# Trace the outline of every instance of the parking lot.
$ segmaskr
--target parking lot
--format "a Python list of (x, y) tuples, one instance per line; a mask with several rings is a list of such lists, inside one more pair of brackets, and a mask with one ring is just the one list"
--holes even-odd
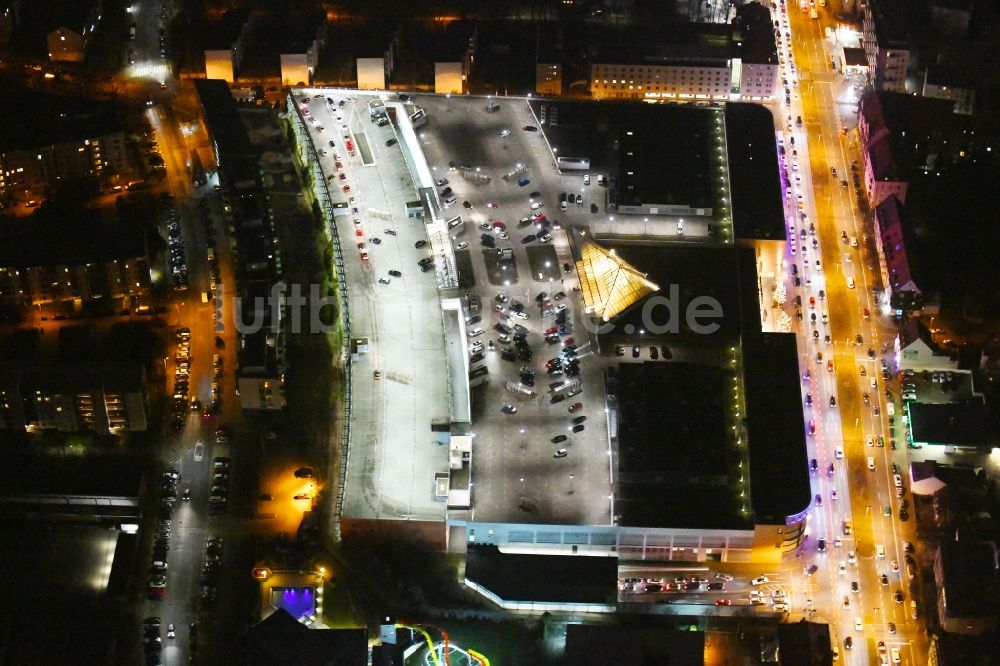
[[(352, 363), (352, 436), (344, 514), (356, 518), (400, 518), (444, 520), (444, 504), (433, 499), (433, 474), (448, 470), (447, 449), (432, 442), (431, 423), (449, 420), (449, 394), (442, 313), (434, 271), (422, 272), (416, 263), (428, 253), (415, 245), (428, 240), (422, 221), (405, 217), (405, 204), (418, 196), (399, 146), (385, 144), (396, 137), (392, 125), (378, 126), (370, 121), (367, 105), (370, 96), (333, 95), (333, 91), (305, 91), (296, 98), (310, 97), (308, 107), (316, 122), (309, 125), (315, 145), (328, 153), (320, 159), (332, 191), (358, 211), (338, 217), (336, 229), (342, 249), (346, 273), (352, 338), (367, 338), (369, 350)], [(347, 124), (355, 155), (348, 152), (342, 124)]]
[[(296, 97), (309, 96), (309, 126), (336, 201), (342, 198), (353, 210), (337, 224), (350, 291), (351, 337), (368, 337), (369, 351), (353, 363), (353, 429), (345, 516), (443, 518), (444, 504), (434, 502), (430, 490), (433, 473), (447, 471), (446, 451), (432, 445), (431, 421), (452, 417), (441, 298), (478, 297), (478, 310), (466, 310), (466, 348), (472, 372), (471, 406), (473, 506), (477, 520), (575, 524), (612, 524), (613, 467), (603, 377), (607, 366), (634, 359), (594, 355), (590, 337), (580, 324), (582, 301), (568, 230), (576, 228), (592, 233), (667, 235), (683, 243), (709, 240), (706, 222), (684, 222), (665, 216), (616, 220), (605, 211), (607, 192), (599, 172), (558, 174), (543, 132), (524, 128), (539, 126), (526, 101), (415, 95), (412, 101), (426, 111), (427, 123), (414, 131), (419, 145), (407, 147), (416, 160), (422, 154), (442, 202), (444, 219), (463, 218), (451, 231), (460, 289), (439, 291), (434, 272), (418, 271), (416, 262), (429, 252), (424, 224), (401, 215), (406, 203), (419, 197), (393, 124), (377, 125), (369, 119), (368, 103), (374, 96), (311, 90)], [(347, 154), (342, 123), (347, 126), (355, 155)], [(634, 361), (652, 361), (646, 352)]]
[[(574, 322), (581, 303), (574, 261), (562, 226), (592, 222), (591, 203), (603, 212), (605, 192), (592, 175), (590, 186), (583, 185), (583, 175), (561, 175), (556, 172), (542, 133), (522, 129), (537, 124), (523, 100), (498, 101), (499, 110), (488, 112), (486, 99), (453, 99), (417, 95), (414, 101), (427, 110), (428, 124), (417, 133), (434, 179), (448, 179), (437, 188), (451, 187), (457, 201), (446, 210), (445, 217), (462, 216), (465, 229), (456, 238), (458, 263), (462, 288), (480, 299), (480, 312), (469, 314), (468, 329), (482, 328), (484, 332), (468, 341), (483, 344), (482, 360), (471, 365), (488, 367), (489, 381), (472, 389), (472, 405), (474, 510), (477, 520), (587, 524), (607, 524), (611, 521), (609, 445), (600, 359), (590, 353), (588, 334)], [(564, 374), (546, 374), (546, 362), (556, 357), (568, 342), (579, 348), (579, 394), (568, 396), (573, 388), (550, 394), (550, 383), (573, 381)], [(555, 335), (544, 341), (545, 331), (556, 327), (556, 309), (565, 305), (567, 325), (563, 335)], [(513, 325), (523, 326), (530, 360), (516, 352)], [(462, 165), (491, 178), (483, 185), (462, 176)], [(560, 210), (560, 193), (582, 193), (583, 199)], [(509, 382), (534, 391), (534, 397), (520, 396), (506, 387)], [(520, 369), (534, 371), (534, 387), (522, 385)], [(582, 432), (572, 433), (573, 419), (585, 416)], [(494, 327), (503, 320), (513, 329), (507, 337)], [(547, 243), (536, 238), (547, 231), (552, 236)], [(504, 179), (520, 165), (521, 175)], [(501, 257), (500, 250), (511, 250), (509, 260)], [(516, 408), (516, 413), (505, 413), (505, 404)], [(527, 319), (513, 314), (519, 306)], [(544, 220), (530, 220), (532, 214), (545, 216)], [(562, 448), (566, 457), (553, 457)], [(547, 303), (536, 300), (544, 292)], [(536, 240), (521, 242), (531, 234)], [(543, 318), (542, 310), (554, 310)], [(578, 402), (582, 408), (569, 411)]]

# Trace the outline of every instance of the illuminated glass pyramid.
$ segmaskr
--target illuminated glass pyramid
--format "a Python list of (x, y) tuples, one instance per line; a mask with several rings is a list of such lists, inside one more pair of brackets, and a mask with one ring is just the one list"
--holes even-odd
[(616, 256), (613, 250), (607, 250), (591, 240), (586, 240), (582, 248), (580, 260), (576, 262), (587, 314), (593, 314), (603, 321), (608, 321), (652, 293), (659, 291), (659, 287), (654, 283), (646, 279), (645, 275), (620, 258)]

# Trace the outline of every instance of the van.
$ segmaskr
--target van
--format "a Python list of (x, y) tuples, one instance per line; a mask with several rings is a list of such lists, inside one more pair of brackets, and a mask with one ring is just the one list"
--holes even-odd
[(894, 416), (895, 412), (895, 410), (894, 403), (890, 401), (886, 403), (886, 411), (889, 416)]

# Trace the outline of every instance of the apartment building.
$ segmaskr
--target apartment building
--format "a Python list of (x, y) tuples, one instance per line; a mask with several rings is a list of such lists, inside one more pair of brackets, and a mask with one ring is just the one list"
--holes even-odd
[(274, 301), (281, 289), (275, 289), (278, 279), (280, 254), (272, 215), (266, 194), (260, 184), (260, 174), (255, 148), (240, 117), (229, 87), (222, 81), (196, 81), (197, 93), (214, 147), (221, 177), (223, 199), (229, 206), (226, 220), (236, 228), (236, 252), (239, 257), (240, 302), (247, 305), (239, 314), (244, 324), (254, 322), (253, 330), (241, 330), (238, 343), (237, 388), (243, 410), (280, 410), (285, 406), (284, 385), (284, 334), (281, 309)]
[(207, 47), (204, 51), (205, 67), (205, 76), (209, 79), (222, 79), (230, 83), (235, 81), (246, 54), (246, 47), (256, 27), (256, 18), (249, 7), (238, 7), (228, 11), (219, 19), (209, 24), (207, 33), (208, 37)]
[(912, 61), (911, 43), (906, 32), (907, 21), (905, 8), (897, 4), (896, 0), (869, 0), (864, 6), (862, 43), (868, 60), (868, 82), (877, 91), (905, 92), (906, 77)]
[(689, 33), (681, 35), (672, 43), (660, 42), (654, 47), (636, 42), (634, 48), (606, 48), (596, 56), (591, 66), (590, 77), (591, 94), (596, 99), (650, 99), (741, 100), (760, 101), (774, 98), (779, 82), (779, 63), (769, 11), (760, 4), (750, 3), (738, 8), (736, 17), (731, 25), (693, 25)]
[[(92, 229), (88, 238), (84, 240), (67, 236), (65, 226), (50, 220), (33, 218), (15, 230), (7, 229), (0, 237), (0, 301), (24, 307), (66, 306), (60, 312), (77, 311), (90, 301), (111, 305), (115, 310), (129, 309), (150, 293), (152, 278), (144, 233), (140, 230), (115, 228)], [(81, 222), (94, 222), (93, 216), (84, 216)]]
[(84, 363), (65, 365), (0, 363), (0, 429), (34, 431), (51, 430), (69, 432), (88, 431), (103, 434), (144, 431), (147, 427), (145, 376), (141, 365), (132, 363)]
[(11, 88), (0, 98), (0, 111), (8, 121), (0, 129), (0, 198), (25, 201), (41, 198), (47, 189), (69, 180), (91, 178), (102, 184), (114, 183), (130, 176), (131, 169), (127, 154), (124, 128), (117, 109), (109, 105), (64, 98)]

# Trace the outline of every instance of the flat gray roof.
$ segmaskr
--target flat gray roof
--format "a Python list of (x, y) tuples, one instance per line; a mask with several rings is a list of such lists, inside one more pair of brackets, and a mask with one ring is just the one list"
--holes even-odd
[(757, 524), (784, 524), (787, 517), (796, 515), (808, 508), (812, 498), (807, 459), (805, 425), (802, 409), (801, 383), (796, 336), (792, 333), (745, 334), (742, 346), (743, 378), (746, 406), (746, 424), (750, 463), (750, 491), (753, 513)]
[(631, 527), (746, 529), (752, 525), (741, 515), (738, 488), (732, 476), (737, 458), (731, 451), (726, 414), (726, 373), (720, 368), (699, 364), (674, 362), (664, 363), (651, 361), (644, 363), (620, 363), (617, 369), (616, 391), (620, 412), (618, 451), (618, 472), (615, 506), (620, 517), (619, 524)]
[(786, 240), (783, 205), (780, 187), (776, 140), (773, 116), (766, 107), (754, 104), (727, 103), (725, 109), (725, 121), (729, 184), (731, 195), (733, 227), (737, 239)]

